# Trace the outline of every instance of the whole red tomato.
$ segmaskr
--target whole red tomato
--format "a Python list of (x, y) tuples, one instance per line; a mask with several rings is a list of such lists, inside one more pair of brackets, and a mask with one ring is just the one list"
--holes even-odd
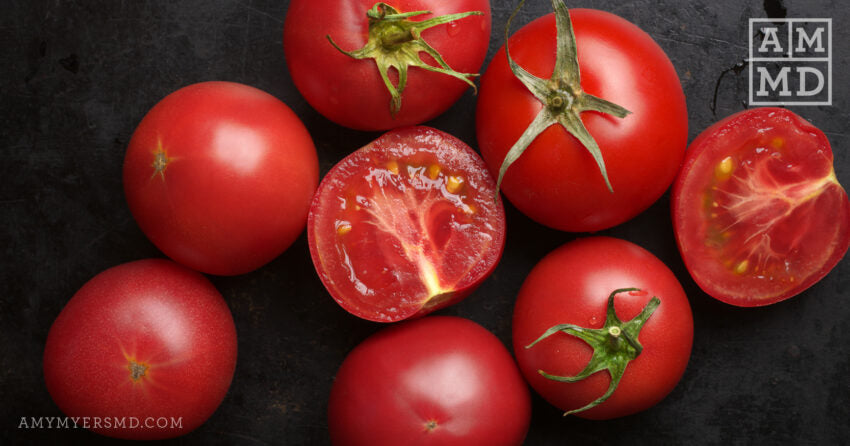
[(148, 112), (133, 135), (126, 153), (123, 170), (124, 190), (131, 211), (142, 230), (156, 246), (175, 261), (205, 273), (231, 275), (249, 272), (269, 262), (289, 247), (304, 228), (310, 201), (318, 183), (318, 161), (312, 139), (298, 117), (283, 103), (269, 94), (249, 86), (226, 82), (205, 82), (185, 87), (167, 96)]
[(348, 355), (338, 371), (331, 392), (328, 411), (331, 440), (337, 446), (428, 445), (457, 446), (484, 445), (521, 445), (531, 421), (529, 392), (510, 354), (496, 337), (478, 324), (462, 318), (433, 316), (399, 324), (383, 330), (365, 340)]
[[(575, 128), (572, 135), (558, 122), (542, 131), (504, 173), (501, 189), (512, 204), (535, 221), (552, 228), (576, 232), (601, 230), (631, 219), (658, 199), (672, 182), (680, 166), (687, 142), (687, 113), (685, 99), (676, 71), (664, 52), (650, 36), (633, 24), (618, 16), (598, 10), (576, 9), (569, 12), (575, 39), (579, 77), (566, 70), (555, 71), (557, 34), (555, 16), (550, 14), (533, 21), (511, 36), (508, 43), (512, 59), (536, 78), (547, 103), (543, 103), (512, 72), (503, 47), (494, 57), (482, 79), (476, 115), (477, 137), (481, 152), (492, 173), (498, 174), (509, 151), (533, 121), (545, 112), (560, 116), (559, 120)], [(575, 67), (575, 58), (563, 57), (564, 67)], [(596, 159), (592, 153), (593, 139), (598, 146), (600, 158)], [(582, 142), (574, 135), (584, 136)]]
[(237, 352), (236, 332), (230, 311), (221, 296), (209, 281), (200, 274), (166, 260), (151, 259), (132, 262), (108, 269), (87, 282), (64, 307), (49, 331), (44, 354), (44, 371), (47, 388), (56, 404), (68, 417), (91, 417), (77, 423), (103, 435), (129, 439), (162, 439), (186, 434), (201, 425), (221, 403), (230, 385), (235, 368)]
[(661, 401), (678, 383), (689, 360), (693, 337), (693, 320), (688, 300), (675, 276), (661, 261), (644, 249), (627, 241), (605, 237), (593, 237), (574, 241), (555, 250), (537, 264), (522, 285), (513, 315), (513, 347), (520, 369), (532, 387), (550, 403), (565, 411), (590, 419), (610, 419), (645, 410)]
[(722, 301), (739, 306), (763, 306), (787, 299), (800, 293), (820, 280), (841, 260), (850, 245), (850, 200), (836, 178), (831, 147), (824, 133), (791, 111), (777, 108), (758, 108), (737, 113), (709, 127), (693, 141), (687, 153), (683, 168), (673, 188), (672, 211), (675, 233), (684, 262), (695, 281), (705, 292)]
[(391, 322), (423, 315), (457, 302), (469, 295), (494, 270), (504, 249), (505, 217), (501, 201), (495, 200), (495, 183), (482, 160), (472, 148), (451, 135), (429, 127), (419, 126), (392, 130), (346, 157), (331, 169), (322, 181), (314, 198), (308, 218), (308, 239), (313, 263), (323, 283), (337, 303), (354, 315), (374, 321)]
[[(381, 130), (422, 123), (444, 112), (472, 85), (471, 80), (483, 62), (488, 48), (491, 21), (489, 0), (398, 0), (387, 4), (373, 0), (292, 0), (289, 5), (283, 33), (284, 50), (290, 74), (298, 90), (317, 111), (332, 121), (347, 127), (364, 130)], [(409, 17), (407, 21), (391, 20), (391, 13), (404, 14), (422, 11), (430, 12)], [(474, 12), (480, 15), (456, 16), (450, 22), (434, 24), (438, 17)], [(392, 89), (401, 90), (397, 103), (393, 101)], [(377, 54), (380, 61), (370, 58), (363, 53)], [(360, 55), (358, 59), (341, 51)], [(399, 77), (400, 71), (406, 71), (406, 76)], [(440, 59), (446, 64), (440, 69)], [(400, 85), (405, 77), (407, 85)], [(382, 78), (382, 67), (387, 79)], [(416, 29), (409, 33), (410, 25)]]

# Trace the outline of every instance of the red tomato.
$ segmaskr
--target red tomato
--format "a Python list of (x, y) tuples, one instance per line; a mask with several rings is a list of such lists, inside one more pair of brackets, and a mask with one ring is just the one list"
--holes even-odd
[[(343, 50), (355, 51), (365, 46), (369, 38), (369, 20), (366, 14), (378, 1), (371, 0), (291, 0), (288, 10), (283, 35), (284, 49), (290, 74), (298, 90), (317, 111), (332, 121), (347, 127), (363, 130), (384, 130), (401, 126), (418, 124), (436, 117), (450, 107), (471, 86), (460, 79), (414, 66), (408, 71), (406, 86), (401, 96), (401, 109), (394, 117), (391, 112), (391, 96), (374, 59), (356, 59), (344, 54), (329, 42), (328, 36)], [(418, 15), (409, 19), (418, 22), (450, 14), (478, 11), (483, 14), (460, 18), (449, 23), (428, 28), (421, 32), (421, 38), (440, 54), (450, 68), (461, 73), (476, 73), (485, 58), (489, 42), (491, 21), (489, 0), (396, 0), (390, 5), (402, 13), (430, 10), (431, 14)], [(398, 87), (398, 70), (389, 70), (389, 80)], [(423, 60), (430, 66), (439, 66), (433, 57), (425, 55)], [(425, 49), (417, 48), (413, 53), (423, 57)]]
[(510, 354), (496, 337), (478, 324), (462, 318), (433, 316), (392, 326), (366, 339), (348, 355), (336, 375), (331, 392), (328, 412), (331, 440), (335, 446), (460, 445), (521, 445), (530, 424), (530, 399), (528, 390)]
[(125, 194), (131, 211), (142, 230), (159, 249), (176, 261), (197, 270), (210, 274), (231, 275), (246, 273), (266, 264), (288, 248), (303, 230), (310, 201), (318, 182), (318, 160), (311, 137), (295, 114), (283, 103), (265, 92), (245, 85), (225, 82), (205, 82), (185, 87), (167, 96), (148, 112), (133, 134), (125, 158), (123, 172)]
[(185, 434), (200, 426), (218, 407), (228, 390), (235, 368), (237, 352), (236, 332), (230, 311), (221, 296), (209, 281), (200, 274), (166, 260), (149, 259), (123, 264), (100, 273), (83, 286), (66, 305), (51, 327), (44, 352), (44, 371), (47, 388), (56, 404), (68, 417), (101, 417), (89, 420), (92, 431), (111, 437), (148, 440), (170, 438)]
[[(606, 308), (610, 295), (617, 290), (631, 288), (639, 290), (617, 292), (613, 299), (616, 316), (622, 321), (630, 321), (647, 308), (653, 297), (661, 301), (632, 339), (643, 346), (641, 351), (628, 363), (616, 389), (606, 401), (576, 415), (590, 419), (610, 419), (645, 410), (661, 401), (678, 383), (689, 360), (693, 337), (692, 313), (685, 293), (673, 274), (661, 261), (644, 249), (627, 241), (605, 237), (593, 237), (576, 240), (555, 250), (537, 264), (522, 285), (513, 315), (513, 347), (522, 372), (532, 387), (550, 403), (566, 411), (579, 409), (603, 396), (610, 387), (611, 375), (602, 370), (576, 382), (560, 382), (543, 376), (540, 371), (553, 375), (566, 377), (579, 374), (591, 360), (594, 350), (587, 342), (564, 332), (557, 332), (530, 346), (549, 329), (560, 324), (573, 324), (584, 329), (600, 329), (606, 322)], [(628, 347), (628, 343), (612, 339), (609, 331), (603, 330), (604, 348), (616, 341), (616, 345)], [(624, 334), (628, 332), (622, 324), (616, 324)]]
[(708, 294), (729, 304), (751, 307), (771, 304), (797, 295), (824, 277), (842, 259), (850, 244), (850, 200), (837, 180), (833, 166), (833, 154), (826, 136), (808, 122), (788, 110), (776, 108), (758, 108), (737, 113), (709, 127), (690, 145), (682, 171), (673, 188), (672, 212), (675, 232), (679, 248), (688, 270), (698, 285)]
[[(595, 112), (583, 112), (580, 119), (599, 146), (613, 190), (609, 191), (595, 160), (584, 147), (560, 125), (554, 125), (542, 132), (506, 171), (501, 189), (512, 204), (535, 221), (556, 229), (575, 232), (603, 230), (629, 220), (648, 207), (662, 195), (677, 174), (687, 143), (687, 113), (685, 99), (676, 71), (664, 52), (650, 36), (631, 23), (613, 14), (597, 10), (575, 9), (570, 11), (576, 42), (583, 91), (620, 105), (632, 113), (621, 119)], [(507, 153), (544, 106), (512, 73), (503, 48), (496, 55), (482, 78), (476, 117), (477, 137), (481, 152), (491, 171), (497, 174)], [(528, 24), (510, 38), (510, 54), (519, 65), (537, 77), (547, 78), (553, 74), (556, 50), (555, 15), (549, 14)]]
[(449, 134), (427, 127), (411, 127), (391, 131), (348, 156), (331, 169), (321, 183), (313, 201), (308, 218), (308, 239), (313, 262), (322, 281), (334, 299), (346, 310), (357, 316), (374, 321), (391, 322), (425, 314), (462, 300), (491, 273), (500, 259), (504, 246), (505, 218), (501, 202), (494, 201), (495, 185), (483, 162), (471, 148)]

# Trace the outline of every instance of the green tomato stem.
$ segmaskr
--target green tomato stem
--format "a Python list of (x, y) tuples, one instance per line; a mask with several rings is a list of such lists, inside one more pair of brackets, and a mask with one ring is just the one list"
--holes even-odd
[(583, 407), (565, 412), (564, 416), (587, 410), (600, 404), (609, 398), (615, 391), (629, 363), (640, 355), (643, 349), (638, 340), (639, 332), (662, 301), (654, 296), (636, 317), (626, 322), (621, 321), (616, 314), (614, 306), (614, 299), (617, 294), (640, 290), (636, 288), (624, 288), (615, 290), (608, 296), (605, 325), (599, 329), (584, 328), (573, 324), (559, 324), (549, 328), (538, 338), (524, 348), (530, 349), (543, 340), (559, 332), (581, 339), (593, 348), (594, 352), (590, 360), (583, 370), (574, 376), (560, 376), (550, 374), (542, 370), (537, 370), (541, 376), (554, 381), (570, 383), (580, 381), (597, 372), (606, 370), (610, 373), (611, 381), (608, 390), (601, 396)]

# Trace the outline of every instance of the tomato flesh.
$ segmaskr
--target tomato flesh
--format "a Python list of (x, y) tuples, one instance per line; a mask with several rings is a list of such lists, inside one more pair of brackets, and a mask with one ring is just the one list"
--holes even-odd
[(696, 139), (689, 150), (684, 168), (674, 190), (673, 216), (679, 245), (688, 268), (697, 283), (709, 294), (723, 301), (742, 306), (766, 305), (794, 296), (818, 281), (840, 260), (850, 244), (850, 202), (835, 175), (831, 148), (824, 134), (793, 113), (783, 109), (765, 108), (741, 112), (714, 125)]
[(335, 300), (347, 310), (358, 316), (377, 321), (394, 321), (435, 310), (462, 299), (491, 272), (500, 258), (504, 243), (504, 213), (501, 203), (494, 202), (495, 186), (482, 161), (468, 146), (450, 135), (427, 127), (413, 127), (390, 132), (344, 159), (328, 173), (315, 197), (308, 220), (308, 235), (313, 261), (322, 280)]

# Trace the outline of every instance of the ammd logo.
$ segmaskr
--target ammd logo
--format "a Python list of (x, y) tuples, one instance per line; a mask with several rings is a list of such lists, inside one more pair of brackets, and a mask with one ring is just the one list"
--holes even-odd
[(749, 23), (749, 105), (754, 106), (777, 105), (808, 105), (812, 106), (832, 105), (832, 46), (831, 19), (810, 19), (750, 18)]

